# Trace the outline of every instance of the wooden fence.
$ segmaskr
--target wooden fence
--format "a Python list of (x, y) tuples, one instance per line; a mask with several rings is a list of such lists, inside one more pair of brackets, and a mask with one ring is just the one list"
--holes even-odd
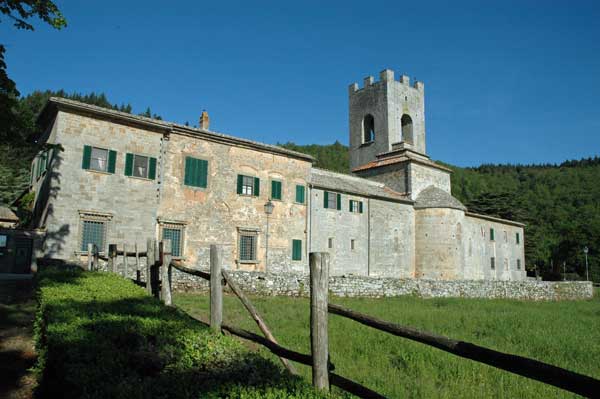
[[(137, 245), (132, 253), (124, 246), (120, 252), (115, 244), (109, 245), (108, 257), (100, 257), (92, 245), (88, 246), (88, 270), (98, 270), (98, 259), (107, 260), (109, 271), (117, 272), (116, 257), (123, 256), (124, 276), (128, 271), (128, 257), (135, 257), (138, 283), (142, 284), (140, 280), (140, 257), (146, 257), (146, 287), (148, 292), (159, 298), (168, 306), (172, 306), (172, 268), (210, 281), (210, 327), (216, 332), (224, 331), (262, 345), (278, 356), (285, 368), (292, 374), (298, 374), (290, 360), (312, 367), (312, 382), (316, 389), (326, 391), (333, 385), (362, 398), (384, 398), (384, 396), (358, 383), (334, 373), (335, 367), (330, 361), (328, 338), (328, 313), (350, 319), (383, 332), (415, 341), (444, 351), (563, 389), (587, 397), (597, 397), (600, 391), (600, 381), (591, 377), (577, 373), (535, 360), (494, 350), (378, 319), (328, 302), (329, 253), (310, 253), (310, 324), (311, 354), (303, 354), (280, 346), (262, 317), (226, 271), (222, 269), (222, 247), (215, 245), (210, 246), (210, 272), (190, 268), (180, 261), (172, 259), (170, 239), (159, 242), (148, 239), (146, 252), (138, 252)], [(227, 286), (240, 300), (258, 326), (264, 336), (223, 323), (223, 286)]]

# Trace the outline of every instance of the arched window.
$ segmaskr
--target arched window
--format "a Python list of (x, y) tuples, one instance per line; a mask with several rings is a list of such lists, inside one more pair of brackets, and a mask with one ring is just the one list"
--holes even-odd
[(363, 122), (363, 131), (364, 143), (366, 143), (373, 142), (375, 139), (374, 119), (371, 114), (368, 114), (364, 117)]
[(413, 124), (412, 120), (410, 116), (406, 114), (404, 114), (401, 118), (402, 141), (407, 142), (405, 143), (413, 144)]

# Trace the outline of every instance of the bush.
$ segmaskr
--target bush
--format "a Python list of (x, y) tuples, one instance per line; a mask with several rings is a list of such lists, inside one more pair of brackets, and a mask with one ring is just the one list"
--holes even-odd
[(74, 271), (47, 270), (40, 274), (38, 289), (39, 308), (36, 317), (36, 341), (39, 357), (36, 369), (39, 378), (38, 397), (49, 398), (165, 398), (232, 397), (311, 398), (320, 397), (304, 381), (290, 375), (270, 361), (248, 350), (236, 339), (212, 333), (209, 328), (176, 309), (166, 307), (131, 282), (111, 274)]

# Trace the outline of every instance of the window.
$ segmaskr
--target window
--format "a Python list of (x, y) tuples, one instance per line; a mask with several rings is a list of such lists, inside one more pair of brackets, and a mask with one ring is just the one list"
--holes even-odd
[(127, 153), (126, 155), (125, 170), (125, 175), (128, 176), (151, 179), (151, 180), (155, 179), (156, 169), (156, 158), (139, 155), (135, 154)]
[(7, 245), (7, 235), (2, 234), (1, 236), (0, 234), (0, 248), (5, 248)]
[(494, 229), (492, 228), (490, 228), (490, 241), (494, 241)]
[(521, 260), (519, 259), (518, 258), (516, 264), (517, 270), (520, 270), (521, 268)]
[(375, 138), (374, 119), (372, 115), (368, 114), (364, 116), (363, 123), (363, 137), (364, 143), (369, 143), (373, 142)]
[(249, 263), (255, 263), (257, 259), (256, 258), (257, 237), (258, 237), (257, 233), (253, 232), (241, 232), (239, 238), (239, 261)]
[(355, 250), (355, 240), (353, 239), (351, 239), (351, 250)]
[(85, 220), (85, 219), (81, 221), (81, 240), (80, 251), (88, 251), (88, 244), (94, 244), (98, 251), (99, 252), (104, 252), (105, 248), (106, 234), (106, 221), (96, 220)]
[(520, 243), (520, 235), (517, 231), (516, 236), (516, 244), (519, 245)]
[(295, 202), (297, 203), (304, 204), (305, 202), (305, 186), (303, 185), (296, 185), (296, 189)]
[(92, 170), (111, 173), (115, 173), (116, 157), (116, 151), (100, 148), (85, 145), (83, 152), (82, 168), (88, 170)]
[(324, 191), (324, 208), (341, 210), (341, 194), (332, 192)]
[(237, 193), (241, 195), (255, 196), (259, 196), (259, 186), (260, 182), (259, 178), (242, 175), (238, 175), (237, 184)]
[(170, 224), (164, 224), (162, 227), (162, 238), (163, 240), (167, 239), (171, 240), (171, 252), (173, 257), (177, 258), (182, 257), (183, 251), (183, 241), (184, 237), (183, 232), (184, 228), (182, 225)]
[(491, 269), (494, 270), (495, 268), (495, 257), (491, 257), (490, 260)]
[(191, 157), (186, 157), (185, 160), (184, 185), (192, 187), (207, 188), (208, 161)]
[(293, 241), (292, 239), (292, 260), (294, 261), (298, 261), (302, 260), (302, 240), (298, 240), (294, 239)]
[(413, 144), (413, 124), (412, 120), (410, 116), (406, 114), (405, 114), (401, 116), (401, 121), (402, 141), (403, 141), (410, 144)]
[(333, 238), (328, 238), (328, 248), (331, 249), (333, 248)]
[(272, 180), (271, 183), (271, 199), (276, 200), (281, 200), (282, 198), (282, 181)]
[(349, 211), (353, 213), (363, 213), (363, 205), (362, 201), (350, 200), (349, 201)]

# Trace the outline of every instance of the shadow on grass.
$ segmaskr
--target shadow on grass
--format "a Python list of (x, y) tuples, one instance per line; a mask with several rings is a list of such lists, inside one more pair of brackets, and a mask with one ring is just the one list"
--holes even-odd
[[(303, 381), (290, 375), (269, 360), (247, 350), (237, 340), (212, 333), (210, 329), (177, 309), (165, 307), (131, 282), (103, 273), (70, 272), (66, 273), (51, 273), (42, 280), (41, 310), (37, 320), (40, 324), (38, 343), (43, 349), (39, 365), (40, 379), (36, 396), (42, 398), (163, 398), (238, 397), (234, 392), (251, 392), (250, 397), (261, 397), (264, 392), (279, 391), (274, 397), (317, 397)], [(72, 295), (61, 295), (65, 292), (75, 291)]]

